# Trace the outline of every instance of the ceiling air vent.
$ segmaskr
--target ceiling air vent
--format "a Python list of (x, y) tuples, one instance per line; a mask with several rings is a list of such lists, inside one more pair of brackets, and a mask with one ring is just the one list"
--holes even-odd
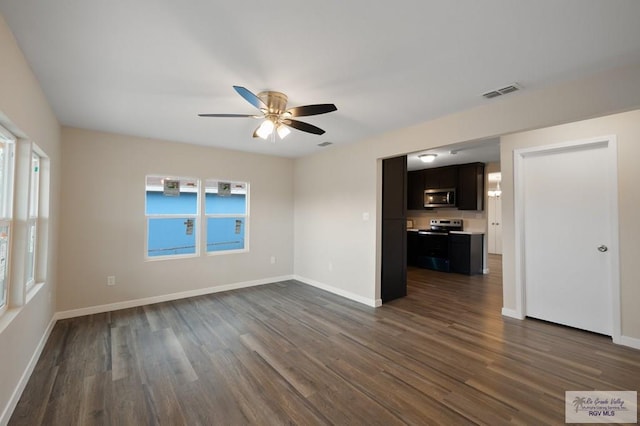
[(317, 146), (321, 147), (325, 147), (330, 145), (333, 143), (331, 142), (325, 141), (327, 142), (323, 142), (317, 145)]
[(501, 93), (497, 91), (491, 91), (483, 94), (484, 97), (489, 99), (492, 98), (499, 96), (501, 96)]
[(482, 96), (488, 99), (489, 99), (517, 91), (521, 89), (521, 87), (518, 83), (514, 83), (504, 87), (484, 93)]

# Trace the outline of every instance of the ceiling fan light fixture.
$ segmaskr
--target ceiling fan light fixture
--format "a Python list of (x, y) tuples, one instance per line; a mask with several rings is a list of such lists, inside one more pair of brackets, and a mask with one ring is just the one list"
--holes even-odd
[(291, 132), (290, 128), (317, 135), (321, 135), (325, 133), (323, 129), (308, 123), (290, 117), (298, 117), (312, 116), (337, 111), (337, 107), (333, 104), (316, 104), (299, 106), (287, 109), (288, 98), (284, 93), (272, 91), (261, 91), (257, 96), (243, 86), (232, 86), (238, 94), (261, 112), (262, 116), (253, 114), (197, 114), (201, 117), (244, 118), (264, 118), (264, 120), (254, 132), (252, 137), (259, 137), (265, 140), (271, 137), (272, 142), (276, 141), (274, 129), (282, 140)]
[(423, 154), (418, 156), (421, 161), (425, 163), (430, 163), (434, 161), (437, 156), (437, 154)]
[(266, 140), (272, 133), (274, 129), (274, 122), (269, 119), (267, 119), (263, 121), (263, 122), (256, 131), (256, 134), (261, 138)]
[(284, 124), (280, 124), (277, 128), (277, 132), (280, 139), (283, 139), (291, 133), (291, 132)]

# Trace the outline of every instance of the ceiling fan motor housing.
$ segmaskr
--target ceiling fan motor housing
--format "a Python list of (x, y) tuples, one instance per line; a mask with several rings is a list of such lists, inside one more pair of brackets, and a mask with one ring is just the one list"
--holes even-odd
[(284, 113), (286, 109), (288, 98), (284, 93), (273, 91), (264, 91), (257, 94), (257, 96), (267, 107), (266, 114), (278, 116)]

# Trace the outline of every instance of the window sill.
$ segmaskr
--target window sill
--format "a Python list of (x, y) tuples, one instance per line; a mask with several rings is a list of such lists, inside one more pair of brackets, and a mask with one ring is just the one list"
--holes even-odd
[(197, 258), (201, 256), (198, 254), (186, 254), (184, 255), (179, 255), (163, 256), (145, 257), (145, 262), (163, 261), (170, 260), (184, 259)]
[(249, 252), (249, 249), (237, 249), (233, 250), (215, 251), (207, 252), (207, 256), (217, 256), (231, 254), (245, 253)]
[[(4, 331), (19, 314), (24, 307), (24, 306), (11, 307), (3, 311), (0, 315), (0, 334)], [(27, 292), (25, 303), (25, 305), (37, 295), (45, 285), (44, 281), (31, 286)]]
[(27, 304), (34, 298), (36, 294), (38, 294), (45, 284), (44, 282), (40, 282), (32, 285), (27, 291), (26, 297), (25, 304)]
[(1, 314), (0, 319), (0, 333), (1, 335), (4, 331), (17, 316), (19, 314), (21, 307), (15, 308), (10, 308), (6, 310)]

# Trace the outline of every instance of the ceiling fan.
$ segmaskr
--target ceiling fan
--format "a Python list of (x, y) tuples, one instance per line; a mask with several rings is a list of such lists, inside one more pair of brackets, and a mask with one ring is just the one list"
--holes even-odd
[(320, 135), (325, 134), (324, 130), (308, 123), (292, 119), (294, 117), (309, 116), (322, 114), (336, 111), (337, 107), (333, 104), (320, 104), (300, 106), (287, 109), (287, 104), (288, 98), (284, 93), (273, 91), (265, 91), (261, 92), (256, 95), (244, 87), (240, 86), (233, 86), (237, 93), (262, 112), (258, 115), (250, 114), (197, 114), (201, 117), (244, 118), (264, 118), (264, 120), (254, 132), (252, 137), (259, 137), (266, 140), (270, 135), (274, 140), (276, 132), (281, 139), (282, 139), (290, 133), (289, 127), (305, 132)]

